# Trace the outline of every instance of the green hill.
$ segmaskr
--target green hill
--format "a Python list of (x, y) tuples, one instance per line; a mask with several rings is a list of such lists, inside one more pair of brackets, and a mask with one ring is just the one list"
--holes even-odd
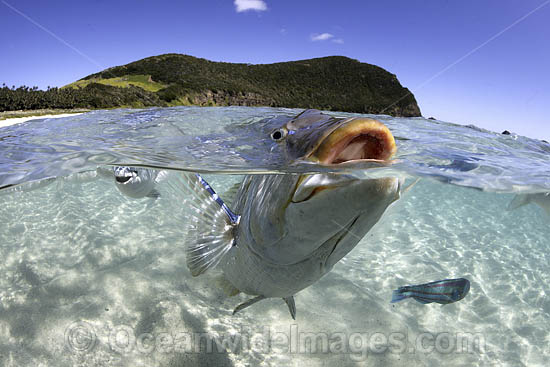
[[(77, 82), (93, 81), (98, 82), (115, 80), (119, 78), (131, 79), (136, 76), (148, 76), (149, 86), (165, 85), (165, 88), (154, 90), (160, 99), (171, 105), (185, 104), (202, 105), (241, 105), (310, 108), (365, 113), (383, 113), (400, 116), (420, 116), (420, 111), (413, 95), (399, 83), (396, 76), (377, 66), (364, 63), (342, 56), (336, 56), (297, 61), (258, 65), (215, 62), (180, 54), (166, 54), (146, 58), (129, 64), (110, 68), (98, 73), (90, 75)], [(144, 89), (152, 90), (145, 85)]]
[(102, 108), (189, 105), (210, 106), (223, 106), (232, 105), (313, 108), (327, 110), (377, 114), (382, 113), (397, 116), (420, 116), (420, 111), (413, 95), (399, 83), (396, 76), (379, 67), (341, 56), (334, 56), (305, 60), (258, 65), (216, 62), (180, 54), (167, 54), (146, 58), (126, 65), (113, 67), (86, 77), (61, 88), (50, 88), (46, 91), (23, 86), (18, 88), (3, 86), (0, 90), (0, 111), (22, 110), (52, 108)]

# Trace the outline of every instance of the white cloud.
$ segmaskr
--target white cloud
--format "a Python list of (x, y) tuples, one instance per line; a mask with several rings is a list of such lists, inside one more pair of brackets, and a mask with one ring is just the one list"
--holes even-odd
[(335, 36), (329, 33), (323, 33), (321, 34), (312, 34), (311, 37), (311, 41), (324, 41), (334, 37)]
[(234, 0), (234, 4), (236, 7), (236, 11), (238, 12), (242, 12), (250, 10), (260, 11), (264, 11), (267, 10), (267, 6), (265, 2), (262, 0)]
[(344, 40), (340, 38), (336, 39), (333, 39), (332, 42), (340, 44), (343, 44), (344, 42)]

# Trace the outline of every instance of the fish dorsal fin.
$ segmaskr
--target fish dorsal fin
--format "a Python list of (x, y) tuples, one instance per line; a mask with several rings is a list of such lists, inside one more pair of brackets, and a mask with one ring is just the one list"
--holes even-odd
[(206, 181), (198, 174), (182, 173), (182, 181), (170, 180), (170, 185), (186, 194), (186, 206), (190, 215), (188, 237), (186, 249), (186, 257), (187, 265), (193, 276), (197, 276), (216, 266), (223, 257), (235, 244), (234, 231), (240, 220), (240, 216), (232, 212), (218, 196)]
[(296, 317), (296, 308), (294, 298), (295, 297), (292, 296), (288, 297), (284, 297), (283, 299), (286, 303), (289, 309), (291, 316), (295, 321)]

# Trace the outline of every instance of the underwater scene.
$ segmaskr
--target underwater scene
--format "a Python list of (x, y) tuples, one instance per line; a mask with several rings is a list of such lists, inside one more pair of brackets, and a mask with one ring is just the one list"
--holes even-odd
[(436, 120), (279, 108), (225, 107), (176, 107), (95, 111), (69, 117), (33, 120), (0, 129), (0, 365), (119, 366), (463, 366), (468, 365), (545, 366), (550, 359), (550, 298), (548, 293), (550, 252), (550, 143)]

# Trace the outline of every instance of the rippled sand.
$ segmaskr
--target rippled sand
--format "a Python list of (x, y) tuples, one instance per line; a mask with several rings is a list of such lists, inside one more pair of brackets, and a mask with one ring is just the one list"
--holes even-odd
[[(382, 365), (386, 366), (545, 365), (550, 357), (550, 300), (548, 296), (549, 220), (541, 209), (532, 204), (512, 212), (504, 211), (512, 195), (489, 193), (423, 180), (386, 212), (383, 219), (358, 246), (325, 277), (296, 296), (297, 320), (293, 322), (282, 299), (265, 300), (232, 317), (232, 309), (248, 296), (225, 297), (214, 274), (193, 278), (185, 266), (182, 199), (165, 184), (159, 184), (160, 199), (129, 199), (121, 195), (110, 181), (79, 182), (59, 179), (35, 191), (0, 195), (0, 256), (3, 260), (0, 281), (0, 365), (27, 365), (86, 366), (109, 365), (134, 366), (168, 365), (173, 366), (333, 366)], [(392, 290), (403, 285), (448, 278), (465, 277), (471, 281), (471, 292), (459, 303), (442, 306), (436, 304), (422, 305), (412, 300), (389, 304)], [(210, 177), (212, 185), (222, 193), (236, 177)], [(225, 348), (209, 347), (210, 338), (226, 343)], [(308, 340), (316, 339), (313, 351)]]

